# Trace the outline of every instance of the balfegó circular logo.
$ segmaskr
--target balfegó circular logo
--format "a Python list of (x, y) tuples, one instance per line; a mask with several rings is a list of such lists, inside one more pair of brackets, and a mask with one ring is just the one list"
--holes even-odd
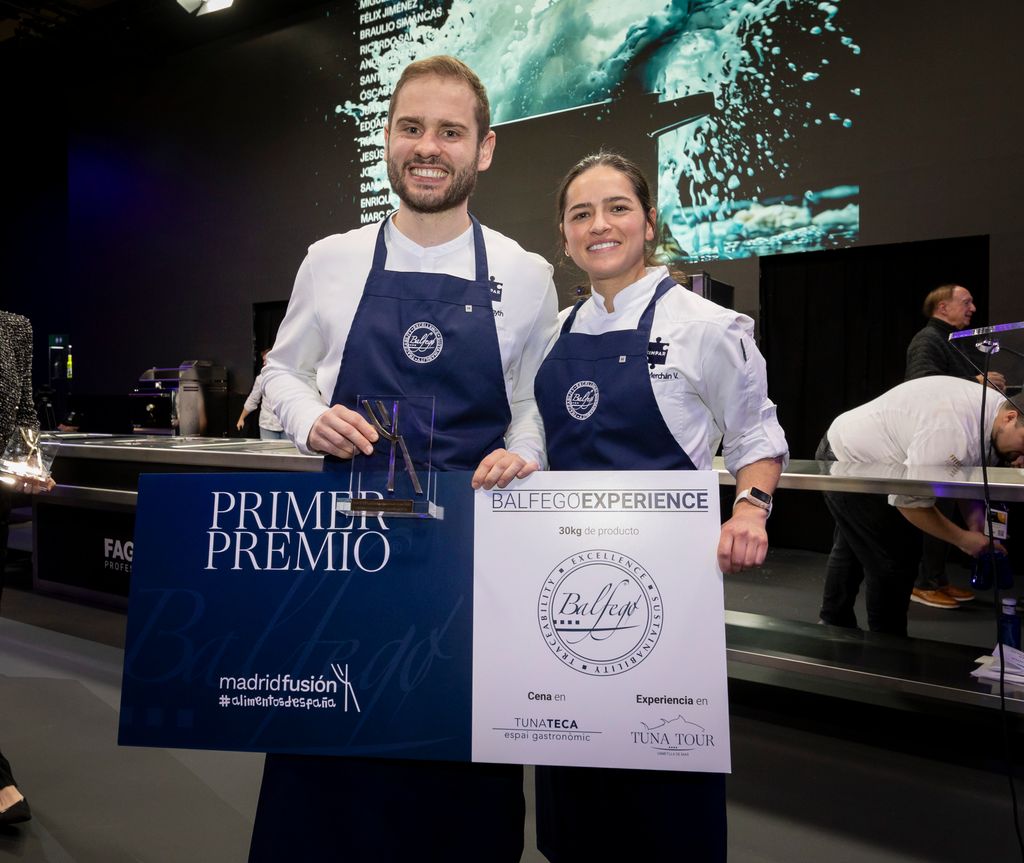
[(574, 418), (581, 421), (588, 419), (595, 412), (599, 399), (599, 388), (595, 381), (585, 380), (576, 383), (571, 386), (567, 393), (565, 402), (568, 413)]
[(611, 550), (595, 549), (577, 553), (560, 562), (545, 579), (538, 602), (538, 620), (542, 634), (550, 650), (562, 662), (580, 673), (601, 676), (620, 674), (634, 668), (653, 651), (661, 632), (663, 616), (662, 600), (655, 581), (643, 565), (626, 555)]
[(429, 322), (420, 321), (411, 325), (406, 331), (403, 337), (403, 349), (407, 357), (411, 360), (418, 363), (428, 363), (434, 360), (442, 351), (444, 339), (439, 329)]

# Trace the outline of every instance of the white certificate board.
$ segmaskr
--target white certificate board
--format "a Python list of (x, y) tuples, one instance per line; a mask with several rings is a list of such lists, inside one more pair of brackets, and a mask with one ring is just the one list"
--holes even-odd
[(509, 488), (477, 493), (475, 514), (472, 756), (474, 761), (714, 772), (730, 772), (730, 760), (723, 585), (716, 557), (720, 523), (717, 474), (703, 471), (614, 472), (538, 472)]

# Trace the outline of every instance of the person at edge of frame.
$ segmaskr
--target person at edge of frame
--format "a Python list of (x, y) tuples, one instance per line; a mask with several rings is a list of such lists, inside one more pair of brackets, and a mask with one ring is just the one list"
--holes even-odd
[[(849, 464), (897, 465), (908, 470), (936, 467), (952, 478), (968, 467), (1013, 462), (1024, 453), (1024, 418), (1017, 406), (991, 387), (985, 388), (974, 380), (932, 375), (903, 382), (870, 401), (841, 414), (831, 423), (817, 450), (816, 459)], [(908, 609), (918, 567), (921, 535), (928, 534), (976, 558), (989, 550), (983, 501), (959, 501), (965, 527), (955, 524), (937, 507), (935, 495), (892, 495), (826, 491), (822, 493), (836, 526), (827, 564), (820, 615), (823, 624), (857, 629), (855, 602), (863, 583), (869, 631), (906, 637), (908, 629)], [(984, 434), (978, 433), (984, 404)], [(998, 541), (994, 548), (1006, 552)]]
[[(485, 89), (474, 72), (454, 57), (438, 56), (417, 61), (404, 70), (391, 97), (384, 137), (388, 178), (401, 203), (397, 211), (381, 222), (315, 242), (299, 270), (289, 307), (263, 374), (267, 391), (289, 436), (303, 451), (325, 453), (325, 470), (340, 469), (357, 453), (371, 454), (379, 434), (355, 407), (359, 393), (433, 394), (437, 407), (431, 462), (439, 470), (473, 470), (473, 488), (502, 487), (544, 465), (543, 431), (533, 394), (533, 378), (557, 326), (557, 304), (551, 265), (504, 236), (480, 225), (467, 208), (478, 174), (490, 166), (496, 143)], [(250, 852), (251, 862), (325, 859), (328, 853), (350, 861), (442, 860), (517, 863), (523, 850), (524, 808), (521, 766), (268, 755)], [(425, 322), (436, 336), (433, 352), (411, 357), (408, 333)], [(331, 394), (326, 406), (320, 393)]]
[[(562, 313), (562, 328), (538, 372), (535, 390), (544, 425), (551, 470), (708, 470), (721, 440), (727, 468), (736, 476), (738, 493), (732, 517), (722, 525), (717, 556), (723, 574), (761, 565), (768, 547), (766, 523), (788, 448), (767, 390), (765, 363), (752, 338), (752, 320), (697, 296), (676, 282), (664, 266), (648, 266), (649, 248), (656, 235), (656, 211), (647, 180), (634, 163), (618, 154), (599, 152), (580, 161), (565, 177), (557, 195), (559, 228), (565, 253), (589, 278), (593, 294)], [(554, 863), (607, 859), (604, 831), (579, 829), (599, 812), (614, 812), (623, 823), (661, 825), (660, 829), (640, 829), (630, 836), (631, 859), (726, 860), (725, 776), (720, 774), (540, 766), (536, 769), (538, 848)], [(567, 408), (567, 393), (583, 379), (594, 382), (600, 396), (589, 402), (595, 409), (572, 416)], [(667, 346), (664, 365), (649, 365), (649, 343)]]
[[(247, 417), (256, 410), (260, 411), (258, 422), (261, 440), (280, 440), (284, 438), (284, 430), (277, 418), (270, 400), (265, 397), (263, 389), (264, 384), (262, 370), (256, 377), (242, 410), (236, 422), (236, 429), (242, 432)], [(261, 364), (265, 367), (270, 349), (261, 350)]]
[[(923, 302), (922, 313), (928, 322), (911, 340), (906, 351), (905, 381), (931, 376), (944, 375), (983, 382), (983, 377), (963, 353), (948, 340), (953, 332), (969, 329), (976, 307), (969, 291), (961, 285), (945, 284), (930, 291)], [(969, 589), (952, 585), (946, 572), (946, 562), (949, 544), (926, 533), (921, 536), (921, 554), (917, 578), (911, 594), (911, 601), (932, 607), (950, 610), (975, 599), (975, 593)], [(946, 519), (952, 519), (956, 510), (955, 501), (948, 499), (937, 499), (936, 506)], [(1001, 391), (1005, 389), (1006, 381), (1001, 373), (993, 371), (989, 375), (989, 383)]]
[[(31, 322), (23, 316), (0, 310), (0, 453), (7, 446), (10, 438), (23, 431), (39, 432), (39, 420), (34, 404), (31, 372), (33, 332)], [(17, 494), (36, 494), (50, 491), (56, 485), (51, 477), (44, 479), (28, 476), (4, 475), (0, 484), (0, 602), (2, 600), (9, 534), (9, 521), (13, 497)], [(31, 820), (31, 811), (27, 799), (18, 787), (10, 763), (0, 751), (0, 828)]]

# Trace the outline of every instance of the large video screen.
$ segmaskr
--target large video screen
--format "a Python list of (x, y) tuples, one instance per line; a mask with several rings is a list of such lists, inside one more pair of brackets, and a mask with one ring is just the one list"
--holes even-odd
[(334, 110), (338, 135), (357, 134), (361, 222), (376, 221), (397, 204), (388, 187), (382, 151), (388, 97), (403, 67), (416, 58), (442, 53), (458, 56), (478, 73), (488, 89), (498, 141), (493, 167), (482, 178), (472, 209), (488, 224), (511, 235), (528, 248), (550, 255), (554, 244), (553, 196), (559, 180), (578, 158), (602, 148), (620, 151), (639, 162), (658, 191), (660, 249), (664, 258), (683, 263), (832, 248), (857, 242), (860, 226), (858, 177), (843, 175), (841, 154), (858, 130), (860, 48), (856, 33), (846, 32), (842, 0), (672, 0), (529, 0), (486, 3), (475, 0), (359, 0), (357, 12), (358, 98), (339, 101)]

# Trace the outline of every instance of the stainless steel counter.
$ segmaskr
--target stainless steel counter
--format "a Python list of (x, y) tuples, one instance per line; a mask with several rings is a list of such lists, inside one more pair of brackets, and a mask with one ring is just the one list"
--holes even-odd
[[(191, 467), (207, 470), (321, 471), (322, 457), (302, 455), (290, 442), (227, 438), (149, 436), (111, 437), (73, 435), (55, 437), (61, 444), (57, 460), (66, 465), (70, 459), (98, 460), (116, 463), (134, 463), (147, 470), (160, 466)], [(980, 468), (953, 469), (944, 467), (908, 468), (902, 465), (854, 464), (808, 460), (792, 460), (782, 475), (779, 486), (783, 489), (900, 494), (976, 499), (982, 498), (982, 473)], [(1024, 469), (989, 468), (989, 484), (993, 499), (1010, 502), (1024, 500)], [(725, 469), (723, 460), (719, 456), (713, 464), (723, 485), (735, 485), (735, 480)]]
[(234, 469), (319, 472), (322, 468), (322, 457), (302, 455), (290, 441), (223, 438), (152, 436), (108, 437), (102, 436), (69, 436), (56, 435), (51, 438), (60, 443), (57, 459), (88, 459), (118, 462), (128, 461), (154, 465), (161, 464), (189, 465), (228, 470)]
[[(913, 707), (915, 702), (939, 701), (951, 705), (999, 709), (999, 688), (997, 682), (980, 680), (969, 675), (984, 650), (966, 645), (899, 637), (726, 610), (727, 657), (730, 677), (892, 707)], [(1024, 715), (1024, 687), (1006, 684), (1006, 705), (1009, 712)]]
[[(875, 464), (857, 464), (808, 460), (792, 460), (780, 479), (779, 488), (820, 491), (841, 491), (930, 496), (949, 498), (982, 499), (982, 468), (949, 468), (942, 466), (909, 468), (903, 465)], [(991, 499), (1008, 502), (1024, 500), (1024, 470), (1008, 468), (988, 468)], [(735, 480), (725, 469), (723, 460), (719, 457), (714, 459), (714, 469), (718, 472), (722, 485), (735, 485)]]
[(57, 485), (49, 497), (87, 502), (135, 506), (138, 478), (141, 473), (263, 471), (288, 472), (318, 472), (322, 470), (322, 457), (302, 455), (289, 441), (219, 438), (155, 436), (136, 436), (56, 435), (50, 438), (60, 444), (52, 469)]
[[(730, 611), (726, 615), (730, 677), (876, 703), (899, 704), (908, 699), (923, 705), (928, 702), (974, 707), (998, 707), (995, 687), (969, 677), (976, 648), (910, 639), (900, 639)], [(59, 486), (48, 497), (66, 506), (134, 510), (138, 474), (154, 472), (267, 471), (321, 471), (322, 457), (301, 455), (290, 442), (214, 438), (71, 436), (60, 438), (61, 445), (53, 470)], [(915, 469), (886, 465), (854, 465), (795, 459), (781, 476), (780, 489), (902, 494), (974, 499), (982, 497), (981, 471), (977, 468), (952, 470), (942, 467)], [(988, 472), (993, 500), (1024, 501), (1024, 470), (995, 468)], [(1007, 708), (1024, 715), (1024, 690), (1008, 689)], [(719, 457), (714, 464), (722, 485), (736, 484)]]

